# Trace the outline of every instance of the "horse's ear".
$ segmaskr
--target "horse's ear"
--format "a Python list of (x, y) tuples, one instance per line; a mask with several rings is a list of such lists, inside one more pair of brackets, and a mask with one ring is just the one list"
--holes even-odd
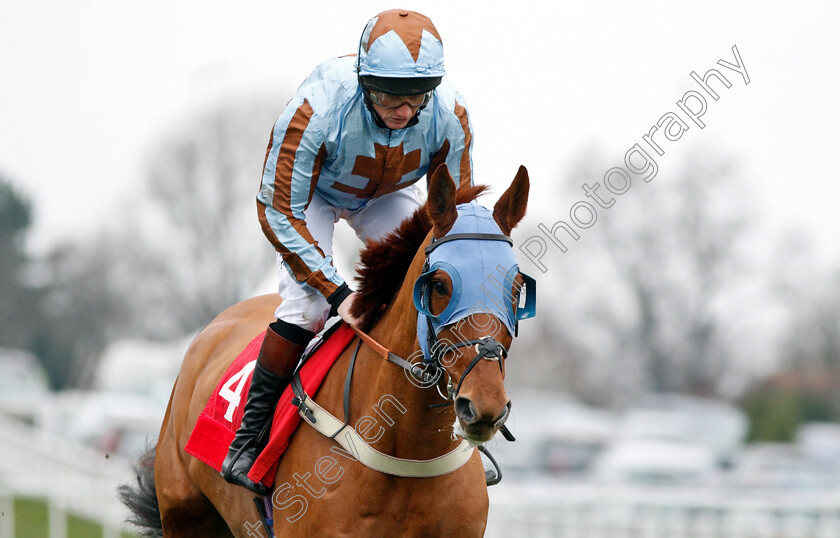
[(446, 164), (442, 164), (436, 168), (431, 177), (428, 190), (427, 211), (434, 226), (434, 237), (439, 238), (446, 234), (454, 223), (457, 217), (457, 211), (455, 205), (456, 187)]
[(509, 188), (504, 192), (495, 205), (493, 214), (495, 220), (505, 235), (509, 235), (525, 215), (530, 186), (527, 169), (521, 165)]

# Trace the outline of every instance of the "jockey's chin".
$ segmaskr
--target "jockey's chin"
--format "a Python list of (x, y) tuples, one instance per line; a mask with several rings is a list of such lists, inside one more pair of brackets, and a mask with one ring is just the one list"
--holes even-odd
[(402, 121), (393, 120), (385, 121), (386, 125), (393, 130), (401, 129), (406, 127), (408, 123), (410, 118)]

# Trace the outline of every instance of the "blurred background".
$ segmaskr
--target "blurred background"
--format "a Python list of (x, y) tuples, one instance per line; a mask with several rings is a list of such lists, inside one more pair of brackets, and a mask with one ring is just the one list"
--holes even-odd
[[(528, 214), (514, 235), (522, 270), (539, 279), (538, 317), (523, 323), (507, 369), (515, 443), (490, 442), (505, 479), (492, 489), (488, 536), (840, 537), (840, 189), (835, 168), (840, 4), (828, 2), (665, 3), (441, 2), (391, 4), (377, 1), (306, 3), (157, 0), (141, 3), (35, 0), (0, 7), (0, 536), (129, 536), (113, 487), (131, 479), (129, 464), (156, 435), (183, 353), (196, 332), (227, 305), (276, 288), (274, 255), (257, 222), (254, 202), (269, 131), (298, 85), (321, 60), (354, 52), (365, 21), (385, 8), (404, 7), (430, 15), (444, 39), (448, 74), (467, 101), (474, 132), (475, 181), (493, 186), (484, 203), (493, 203), (524, 163), (533, 183)], [(623, 195), (609, 193), (603, 179), (639, 143), (657, 169), (647, 182), (635, 174)], [(711, 68), (730, 82), (709, 81), (719, 98), (707, 98), (702, 129), (676, 105)], [(359, 243), (342, 223), (335, 244), (341, 273), (350, 280)], [(717, 62), (737, 63), (735, 45), (746, 76)], [(671, 112), (683, 121), (672, 121), (668, 139), (662, 121)], [(599, 182), (603, 205), (585, 192)], [(644, 137), (658, 141), (660, 155)]]

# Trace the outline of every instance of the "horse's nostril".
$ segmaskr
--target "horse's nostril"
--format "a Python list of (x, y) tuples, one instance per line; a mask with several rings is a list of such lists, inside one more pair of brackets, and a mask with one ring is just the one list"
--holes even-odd
[(455, 399), (454, 407), (455, 406), (456, 413), (462, 422), (466, 424), (471, 424), (477, 421), (477, 414), (471, 400), (460, 396)]
[(510, 402), (509, 402), (504, 408), (501, 414), (494, 420), (493, 425), (496, 429), (504, 425), (504, 424), (508, 417), (510, 410)]

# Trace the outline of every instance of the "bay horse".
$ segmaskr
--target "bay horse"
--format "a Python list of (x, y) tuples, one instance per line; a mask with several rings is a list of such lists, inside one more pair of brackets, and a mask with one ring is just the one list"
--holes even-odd
[[(465, 464), (453, 472), (430, 478), (409, 478), (381, 473), (336, 453), (336, 443), (303, 422), (294, 434), (277, 468), (272, 499), (275, 536), (483, 536), (489, 505), (483, 464), (478, 451), (472, 449)], [(156, 446), (136, 466), (138, 487), (121, 487), (122, 500), (135, 514), (134, 522), (144, 526), (149, 535), (172, 537), (268, 537), (254, 506), (254, 493), (226, 482), (215, 470), (183, 451), (194, 424), (221, 377), (240, 351), (271, 322), (280, 297), (273, 295), (247, 299), (225, 310), (197, 335), (187, 351), (169, 401)], [(398, 458), (427, 461), (452, 451), (466, 440), (478, 446), (492, 438), (507, 419), (510, 403), (504, 387), (504, 357), (477, 361), (479, 345), (444, 351), (452, 360), (442, 361), (442, 374), (450, 379), (449, 394), (457, 397), (443, 406), (440, 387), (423, 389), (408, 381), (405, 370), (381, 358), (370, 346), (353, 342), (340, 356), (313, 399), (336, 417), (342, 417), (344, 374), (358, 346), (349, 405), (351, 421), (375, 449)], [(459, 216), (456, 204), (470, 202), (486, 189), (482, 186), (457, 188), (444, 164), (430, 176), (427, 203), (383, 240), (369, 243), (361, 255), (359, 298), (353, 307), (369, 336), (401, 358), (418, 355), (418, 309), (413, 297), (414, 285), (428, 263), (424, 248), (447, 234)], [(491, 337), (507, 351), (513, 338), (512, 332), (485, 313), (476, 313), (440, 330), (438, 337), (472, 342)], [(529, 189), (528, 172), (521, 166), (515, 178), (494, 206), (492, 218), (506, 238), (525, 214)], [(425, 307), (439, 314), (452, 298), (454, 283), (446, 271), (433, 272)], [(514, 310), (518, 306), (518, 289), (511, 289)], [(515, 268), (514, 276), (520, 285), (523, 277)]]

